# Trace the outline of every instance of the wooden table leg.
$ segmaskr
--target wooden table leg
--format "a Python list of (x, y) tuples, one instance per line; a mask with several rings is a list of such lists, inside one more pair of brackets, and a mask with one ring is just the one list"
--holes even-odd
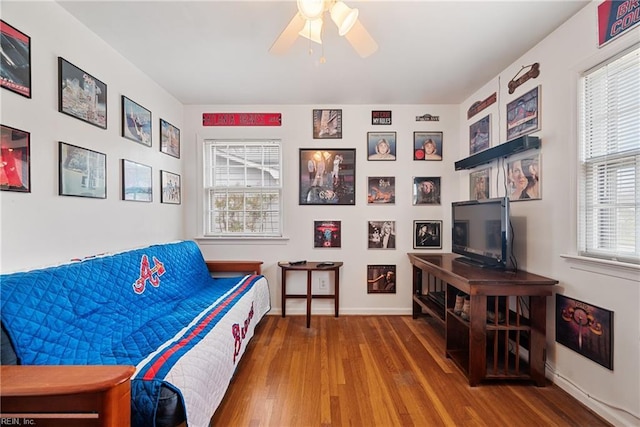
[(546, 355), (546, 296), (530, 296), (530, 321), (531, 321), (529, 358), (530, 374), (532, 379), (538, 387), (543, 387), (546, 385), (545, 367)]
[(337, 267), (335, 270), (334, 268), (335, 284), (334, 296), (335, 308), (335, 317), (339, 317), (339, 270)]
[(282, 317), (284, 318), (286, 315), (286, 276), (287, 270), (282, 268), (281, 272), (282, 276), (281, 281), (281, 301)]
[(473, 387), (478, 385), (481, 379), (485, 377), (486, 373), (486, 309), (487, 299), (486, 295), (470, 295), (470, 306), (469, 321), (470, 325), (469, 332), (469, 385)]
[(309, 328), (310, 326), (311, 309), (312, 291), (312, 272), (310, 269), (307, 273), (307, 290), (306, 299), (307, 303), (306, 312), (306, 327)]

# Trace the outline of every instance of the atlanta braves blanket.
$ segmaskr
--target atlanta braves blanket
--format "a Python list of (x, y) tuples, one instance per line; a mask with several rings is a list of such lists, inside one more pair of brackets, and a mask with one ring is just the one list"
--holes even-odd
[(211, 278), (196, 242), (186, 241), (153, 246), (43, 269), (0, 276), (2, 320), (22, 364), (72, 365), (103, 364), (135, 365), (136, 369), (132, 382), (132, 426), (154, 426), (161, 385), (175, 390), (183, 400), (189, 427), (208, 426), (211, 417), (222, 399), (237, 365), (258, 322), (270, 309), (268, 286), (265, 277), (256, 275), (232, 278)]

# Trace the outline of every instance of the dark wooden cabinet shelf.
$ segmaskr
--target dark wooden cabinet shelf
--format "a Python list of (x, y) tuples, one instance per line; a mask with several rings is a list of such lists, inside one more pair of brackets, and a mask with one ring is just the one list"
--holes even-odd
[[(512, 272), (490, 270), (455, 262), (456, 254), (426, 254), (408, 253), (409, 259), (413, 266), (413, 317), (427, 313), (445, 325), (446, 355), (468, 376), (470, 386), (477, 386), (481, 380), (492, 379), (511, 380), (518, 379), (531, 380), (539, 386), (546, 385), (545, 370), (546, 348), (546, 297), (552, 295), (552, 287), (558, 281), (522, 271)], [(456, 296), (462, 293), (469, 297), (468, 319), (464, 319), (454, 312)]]

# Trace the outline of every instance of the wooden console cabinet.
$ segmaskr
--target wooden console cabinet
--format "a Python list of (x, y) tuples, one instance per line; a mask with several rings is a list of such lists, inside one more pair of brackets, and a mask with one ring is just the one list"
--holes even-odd
[[(546, 385), (545, 371), (546, 351), (546, 297), (552, 295), (552, 286), (558, 281), (523, 271), (512, 272), (481, 268), (456, 261), (457, 254), (428, 254), (408, 253), (409, 259), (413, 267), (413, 318), (422, 313), (430, 314), (445, 326), (446, 356), (454, 361), (468, 377), (470, 386), (476, 386), (483, 380), (531, 380), (541, 387)], [(457, 295), (467, 295), (470, 302), (467, 320), (453, 312)]]

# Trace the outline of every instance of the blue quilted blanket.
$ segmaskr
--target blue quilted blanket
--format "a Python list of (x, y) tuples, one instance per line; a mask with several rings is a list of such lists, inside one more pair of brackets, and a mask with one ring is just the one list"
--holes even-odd
[[(189, 425), (207, 424), (213, 412), (209, 407), (200, 415), (193, 415), (202, 408), (192, 409), (190, 402), (197, 402), (199, 398), (187, 396), (192, 383), (189, 372), (195, 377), (202, 375), (202, 369), (192, 367), (210, 358), (211, 350), (203, 350), (204, 342), (220, 341), (218, 337), (206, 337), (219, 326), (230, 350), (224, 362), (233, 370), (238, 356), (253, 333), (253, 326), (268, 310), (268, 294), (259, 298), (260, 308), (254, 308), (256, 285), (263, 276), (248, 276), (241, 278), (211, 278), (198, 246), (194, 242), (187, 241), (148, 247), (49, 268), (0, 276), (2, 320), (22, 364), (75, 365), (119, 364), (137, 366), (132, 383), (132, 421), (135, 426), (153, 425), (161, 384), (177, 389), (186, 404)], [(236, 305), (240, 305), (240, 319), (225, 324), (224, 315)], [(211, 393), (206, 387), (196, 393)], [(196, 356), (186, 357), (193, 349)]]

